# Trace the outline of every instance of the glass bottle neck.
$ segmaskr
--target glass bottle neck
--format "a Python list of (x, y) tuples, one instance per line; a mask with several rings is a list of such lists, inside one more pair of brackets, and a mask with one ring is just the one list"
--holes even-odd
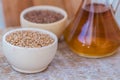
[(87, 6), (85, 5), (90, 5), (91, 4), (92, 5), (97, 4), (101, 4), (105, 6), (105, 7), (110, 9), (111, 8), (110, 4), (111, 6), (110, 1), (112, 0), (84, 0), (82, 8), (85, 8)]
[(84, 4), (105, 4), (103, 5), (109, 6), (111, 1), (112, 0), (84, 0)]

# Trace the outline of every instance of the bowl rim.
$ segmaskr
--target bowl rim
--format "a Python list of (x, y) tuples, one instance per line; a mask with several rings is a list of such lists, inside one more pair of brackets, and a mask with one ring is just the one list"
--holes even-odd
[[(63, 9), (59, 7), (48, 5), (42, 5), (38, 6), (35, 6), (29, 7), (23, 10), (20, 14), (21, 21), (22, 20), (23, 20), (27, 22), (28, 23), (36, 25), (50, 25), (63, 22), (63, 21), (67, 19), (68, 16), (66, 11)], [(55, 22), (49, 23), (37, 23), (26, 20), (24, 17), (25, 14), (31, 11), (33, 11), (34, 10), (50, 10), (56, 12), (57, 12), (64, 16), (63, 18)], [(59, 11), (60, 12), (58, 12), (58, 11)]]
[[(2, 46), (3, 44), (4, 43), (10, 46), (11, 47), (22, 49), (44, 49), (49, 48), (55, 45), (56, 44), (58, 44), (58, 40), (57, 36), (53, 33), (47, 30), (42, 29), (30, 28), (16, 28), (18, 29), (11, 30), (5, 33), (2, 38)], [(49, 46), (37, 47), (32, 48), (30, 47), (22, 47), (13, 45), (10, 43), (6, 41), (6, 36), (10, 34), (11, 33), (18, 31), (23, 31), (24, 29), (24, 31), (28, 30), (32, 31), (36, 31), (46, 34), (48, 34), (52, 39), (53, 37), (54, 41), (53, 43), (48, 45)]]

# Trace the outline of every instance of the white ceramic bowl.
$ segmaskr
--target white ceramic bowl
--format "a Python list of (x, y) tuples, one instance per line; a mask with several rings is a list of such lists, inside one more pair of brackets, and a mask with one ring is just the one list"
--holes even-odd
[[(53, 6), (49, 6), (43, 5), (45, 6), (34, 6), (26, 9), (21, 12), (20, 19), (21, 26), (24, 27), (38, 28), (42, 29), (40, 28), (48, 30), (56, 34), (58, 38), (62, 35), (64, 30), (65, 30), (67, 23), (67, 15), (66, 11), (60, 8)], [(64, 18), (56, 22), (50, 23), (44, 24), (46, 23), (37, 23), (31, 22), (25, 19), (24, 16), (25, 14), (31, 11), (33, 11), (34, 10), (50, 10), (61, 14), (65, 17)]]
[[(8, 61), (16, 71), (22, 72), (25, 73), (34, 73), (42, 71), (47, 68), (47, 67), (54, 57), (57, 49), (57, 36), (50, 32), (46, 30), (39, 29), (27, 28), (20, 28), (22, 29), (17, 29), (7, 32), (3, 37), (2, 41), (3, 51)], [(39, 48), (32, 48), (20, 47), (12, 45), (8, 42), (6, 40), (6, 36), (11, 33), (17, 31), (22, 31), (20, 30), (25, 30), (38, 31), (40, 32), (49, 34), (55, 41), (51, 44), (47, 46)]]

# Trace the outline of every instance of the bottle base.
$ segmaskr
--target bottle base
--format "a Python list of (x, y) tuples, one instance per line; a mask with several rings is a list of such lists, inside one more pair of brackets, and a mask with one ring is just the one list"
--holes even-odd
[(116, 50), (108, 54), (100, 56), (90, 56), (86, 55), (83, 53), (78, 52), (73, 49), (70, 49), (77, 54), (79, 56), (87, 58), (101, 58), (108, 57), (113, 55), (118, 51)]

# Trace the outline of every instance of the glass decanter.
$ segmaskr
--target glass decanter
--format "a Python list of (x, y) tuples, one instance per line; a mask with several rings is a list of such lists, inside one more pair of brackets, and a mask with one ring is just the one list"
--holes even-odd
[(68, 27), (66, 29), (64, 34), (64, 38), (71, 50), (81, 56), (92, 58), (99, 58), (109, 56), (115, 53), (118, 49), (120, 45), (120, 30), (118, 25), (114, 17), (113, 10), (112, 12), (111, 6), (109, 2), (111, 1), (109, 0), (84, 0), (83, 4), (81, 9), (80, 7), (75, 17)]

